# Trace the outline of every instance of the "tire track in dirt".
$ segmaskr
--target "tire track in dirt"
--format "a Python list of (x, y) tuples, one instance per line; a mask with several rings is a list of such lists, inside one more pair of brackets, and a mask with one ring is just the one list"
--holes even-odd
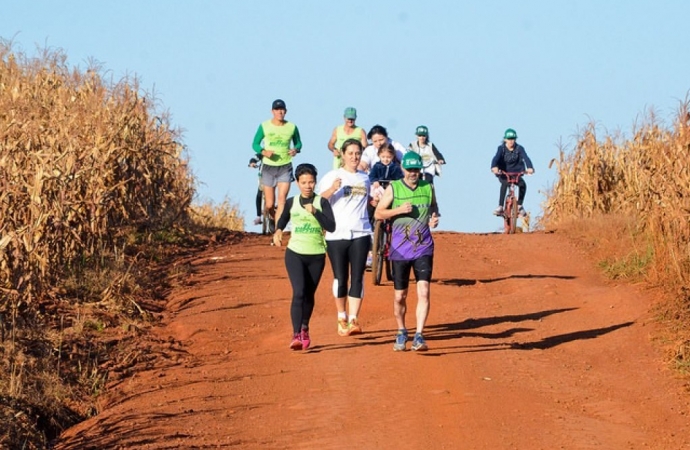
[[(648, 290), (605, 281), (582, 253), (559, 234), (477, 235), (437, 232), (431, 309), (426, 336), (431, 350), (424, 354), (393, 352), (392, 285), (366, 286), (362, 318), (365, 334), (344, 339), (336, 334), (335, 311), (330, 292), (332, 277), (328, 266), (319, 289), (312, 325), (313, 350), (296, 353), (288, 351), (290, 288), (283, 265), (283, 249), (267, 246), (268, 238), (248, 235), (240, 244), (220, 245), (196, 257), (188, 285), (171, 292), (165, 320), (154, 332), (162, 340), (181, 343), (182, 350), (172, 361), (118, 382), (101, 414), (63, 433), (55, 449), (114, 448), (170, 449), (175, 448), (312, 449), (390, 448), (537, 449), (690, 449), (688, 393), (664, 366), (650, 340), (656, 326), (647, 313), (654, 299)], [(408, 308), (408, 328), (414, 328), (414, 293)]]

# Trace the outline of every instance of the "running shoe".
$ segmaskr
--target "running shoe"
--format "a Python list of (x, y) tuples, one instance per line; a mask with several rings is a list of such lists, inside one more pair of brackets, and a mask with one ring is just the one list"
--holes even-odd
[(253, 222), (254, 225), (261, 225), (262, 223), (262, 218), (260, 217), (256, 217)]
[(301, 337), (301, 333), (295, 333), (290, 344), (290, 349), (295, 350), (301, 350), (303, 347), (303, 343)]
[(406, 344), (408, 339), (408, 335), (407, 330), (399, 330), (396, 336), (394, 345), (393, 347), (394, 351), (405, 351), (406, 349)]
[(526, 212), (522, 205), (520, 205), (518, 211), (520, 217), (525, 217), (527, 213)]
[(411, 348), (414, 351), (424, 351), (428, 350), (428, 345), (427, 345), (425, 340), (421, 333), (416, 333), (413, 339), (413, 342)]
[(341, 336), (345, 336), (349, 335), (349, 325), (346, 319), (339, 319), (338, 322), (338, 334)]
[(310, 346), (310, 341), (309, 330), (307, 329), (302, 329), (301, 332), (301, 338), (302, 348), (303, 350), (307, 350)]
[(362, 334), (362, 329), (360, 325), (357, 320), (358, 319), (351, 319), (348, 325), (349, 331), (348, 335), (353, 335)]
[(493, 212), (494, 215), (499, 216), (503, 215), (504, 213), (504, 209), (502, 206), (498, 206)]

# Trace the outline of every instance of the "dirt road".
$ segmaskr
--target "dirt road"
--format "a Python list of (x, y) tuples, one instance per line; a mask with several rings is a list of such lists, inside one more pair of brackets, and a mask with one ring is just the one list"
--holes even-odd
[[(337, 336), (335, 307), (331, 295), (332, 274), (328, 265), (319, 290), (311, 329), (313, 348), (307, 352), (291, 352), (289, 310), (291, 291), (283, 263), (284, 249), (267, 246), (268, 238), (248, 234), (240, 243), (218, 245), (192, 260), (193, 272), (186, 285), (171, 292), (164, 322), (155, 332), (163, 344), (150, 368), (115, 381), (106, 409), (99, 415), (63, 433), (56, 449), (182, 449), (217, 448), (272, 449), (690, 449), (690, 395), (664, 366), (651, 338), (656, 327), (649, 313), (651, 294), (643, 289), (605, 281), (580, 251), (559, 234), (477, 235), (436, 232), (437, 250), (432, 288), (432, 306), (426, 334), (430, 349), (427, 353), (393, 352), (392, 284), (374, 287), (368, 278), (361, 320), (366, 333), (356, 337)], [(415, 297), (412, 293), (407, 325), (413, 329)]]

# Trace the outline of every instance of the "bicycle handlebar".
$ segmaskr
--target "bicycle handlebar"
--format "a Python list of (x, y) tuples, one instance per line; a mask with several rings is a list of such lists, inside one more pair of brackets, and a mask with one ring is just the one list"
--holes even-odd
[(520, 178), (526, 173), (525, 171), (515, 172), (507, 172), (500, 170), (499, 171), (496, 175), (501, 175), (505, 176), (508, 182), (513, 184), (517, 184), (518, 183)]

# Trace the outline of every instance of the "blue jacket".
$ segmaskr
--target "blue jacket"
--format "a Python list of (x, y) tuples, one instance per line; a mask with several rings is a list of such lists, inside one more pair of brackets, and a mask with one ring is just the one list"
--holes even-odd
[(372, 183), (374, 182), (389, 181), (402, 179), (404, 175), (400, 166), (397, 162), (392, 162), (387, 166), (380, 162), (375, 163), (369, 173), (369, 178)]
[(503, 142), (498, 148), (491, 162), (491, 168), (496, 167), (505, 172), (523, 172), (526, 168), (533, 169), (533, 165), (524, 148), (520, 145), (516, 143), (514, 150), (510, 152)]

